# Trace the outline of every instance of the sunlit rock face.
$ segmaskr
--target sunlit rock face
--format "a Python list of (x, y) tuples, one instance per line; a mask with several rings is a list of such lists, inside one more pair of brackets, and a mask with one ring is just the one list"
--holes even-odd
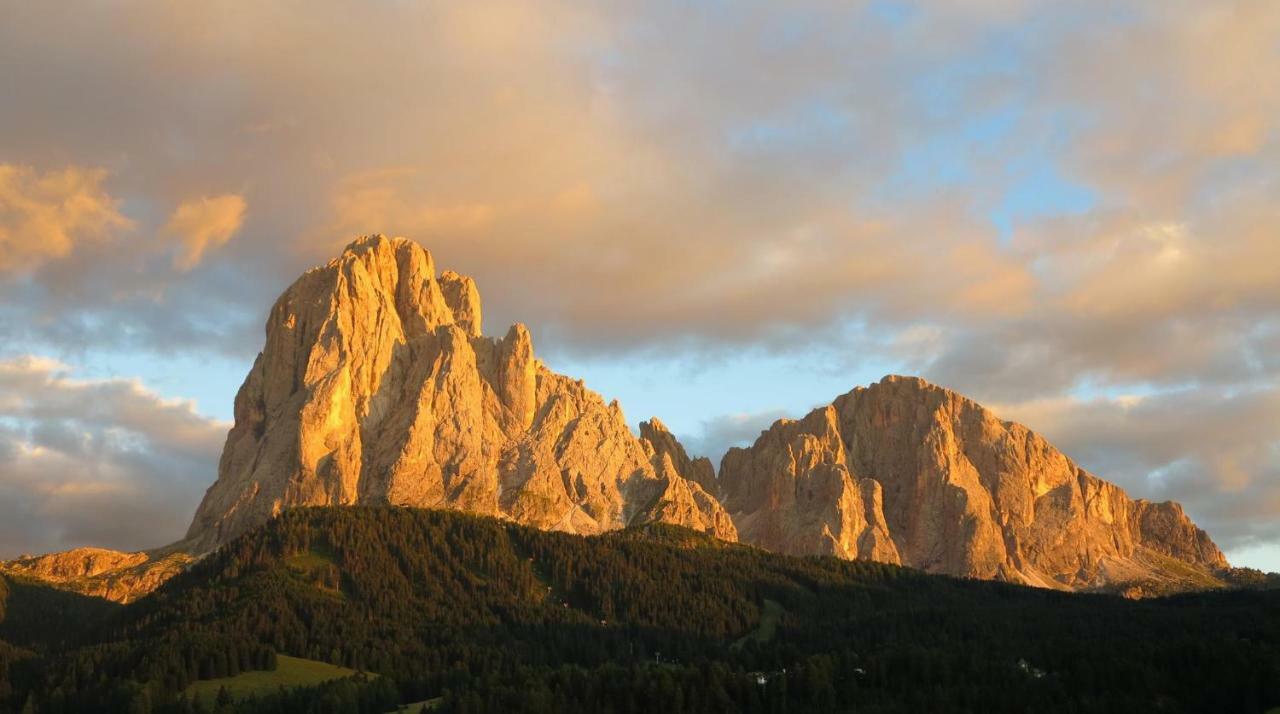
[(131, 602), (153, 591), (190, 564), (194, 559), (185, 553), (175, 552), (166, 555), (140, 552), (122, 552), (98, 548), (81, 548), (63, 552), (38, 556), (27, 556), (0, 563), (0, 573), (39, 580), (59, 588), (123, 603)]
[(332, 262), (303, 274), (277, 301), (266, 324), (266, 344), (236, 397), (235, 416), (215, 481), (198, 509), (183, 547), (203, 553), (291, 506), (377, 504), (451, 508), (501, 517), (537, 527), (591, 534), (649, 521), (669, 522), (785, 554), (819, 554), (903, 564), (935, 572), (1075, 590), (1141, 582), (1145, 592), (1215, 584), (1213, 570), (1227, 565), (1218, 547), (1173, 504), (1132, 500), (1120, 489), (1086, 472), (1038, 435), (996, 416), (968, 399), (915, 378), (889, 377), (868, 388), (858, 388), (798, 421), (780, 420), (747, 449), (729, 450), (718, 477), (707, 459), (692, 458), (658, 419), (642, 423), (639, 438), (629, 430), (617, 403), (607, 404), (579, 381), (551, 372), (535, 357), (529, 332), (517, 323), (502, 338), (483, 337), (481, 303), (474, 282), (449, 271), (437, 276), (430, 254), (412, 241), (374, 236), (357, 240)]
[(880, 484), (850, 471), (834, 408), (817, 409), (801, 421), (781, 420), (759, 438), (751, 449), (731, 449), (723, 458), (720, 482), (722, 500), (734, 519), (742, 541), (791, 555), (817, 554), (900, 563), (900, 555), (889, 533), (883, 510), (883, 497)]
[(266, 326), (266, 343), (235, 399), (235, 421), (220, 461), (218, 477), (200, 504), (184, 545), (197, 552), (207, 550), (295, 505), (378, 504), (450, 508), (509, 518), (536, 527), (592, 534), (654, 519), (687, 526), (730, 540), (737, 537), (730, 518), (694, 479), (710, 466), (693, 468), (664, 428), (639, 439), (631, 433), (616, 402), (608, 404), (579, 381), (551, 372), (535, 357), (528, 329), (517, 323), (501, 338), (483, 337), (481, 302), (473, 280), (447, 271), (437, 277), (430, 253), (411, 241), (374, 236), (354, 241), (337, 259), (304, 274), (275, 302)]
[(1179, 504), (1133, 500), (1120, 488), (1089, 474), (1035, 433), (1018, 424), (1004, 421), (971, 400), (916, 378), (891, 376), (868, 388), (858, 388), (798, 421), (779, 420), (748, 449), (731, 449), (723, 459), (717, 491), (744, 542), (785, 553), (816, 553), (900, 563), (937, 573), (1008, 580), (1046, 587), (1080, 589), (1144, 581), (1189, 587), (1214, 585), (1213, 571), (1228, 565), (1217, 546), (1185, 516)]

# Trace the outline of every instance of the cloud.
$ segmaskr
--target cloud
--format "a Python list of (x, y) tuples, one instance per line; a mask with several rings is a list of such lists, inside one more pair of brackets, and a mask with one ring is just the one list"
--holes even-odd
[[(1245, 238), (1220, 226), (1213, 205), (1261, 206), (1274, 189), (1276, 90), (1241, 91), (1278, 60), (1269, 36), (1279, 14), (1270, 3), (1159, 5), (1114, 14), (1106, 3), (1015, 2), (958, 7), (916, 6), (893, 19), (857, 5), (746, 3), (725, 24), (720, 8), (657, 3), (635, 8), (495, 3), (483, 7), (390, 5), (351, 15), (324, 4), (308, 9), (309, 23), (284, 22), (293, 9), (138, 4), (124, 11), (39, 8), (17, 13), (0, 40), (26, 70), (1, 80), (14, 108), (0, 119), (0, 150), (40, 166), (67, 152), (111, 169), (141, 223), (164, 223), (151, 207), (180, 205), (192, 241), (175, 263), (193, 273), (180, 282), (149, 266), (141, 277), (107, 260), (108, 288), (142, 283), (143, 298), (106, 303), (94, 296), (38, 307), (132, 326), (145, 299), (166, 301), (130, 333), (173, 349), (162, 328), (217, 291), (238, 316), (258, 316), (292, 277), (330, 256), (356, 234), (378, 231), (415, 237), (436, 251), (440, 264), (476, 275), (496, 322), (527, 321), (541, 334), (581, 352), (645, 350), (658, 343), (806, 347), (796, 334), (818, 335), (840, 321), (864, 320), (886, 334), (942, 323), (958, 345), (980, 335), (1019, 330), (1069, 302), (1065, 285), (1114, 287), (1111, 276), (1088, 267), (1105, 258), (1117, 231), (1181, 225), (1196, 243), (1231, 248)], [(1011, 241), (990, 220), (1014, 191), (1045, 171), (1097, 197), (1098, 207), (1078, 215), (1014, 216)], [(255, 213), (237, 220), (233, 204), (186, 204), (215, 183), (242, 185)], [(248, 238), (221, 247), (242, 277), (197, 265), (201, 254), (237, 231)], [(1127, 324), (1170, 318), (1160, 305), (1134, 300)], [(203, 330), (189, 349), (228, 344), (227, 335)], [(257, 340), (256, 328), (232, 342), (242, 354)], [(89, 107), (111, 107), (104, 120), (85, 122)], [(1076, 307), (1112, 299), (1102, 288)], [(1146, 275), (1149, 288), (1183, 284)], [(104, 43), (103, 26), (127, 41)]]
[(257, 322), (261, 308), (247, 308), (239, 294), (244, 278), (255, 273), (255, 263), (208, 271), (197, 281), (184, 280), (208, 251), (228, 243), (244, 220), (244, 197), (230, 194), (186, 201), (178, 205), (161, 231), (179, 240), (180, 248), (148, 238), (147, 231), (137, 230), (143, 219), (125, 214), (125, 200), (106, 191), (107, 170), (75, 166), (41, 173), (29, 167), (0, 163), (0, 338), (10, 346), (0, 352), (12, 354), (15, 344), (34, 344), (68, 353), (92, 348), (142, 348), (160, 352), (214, 350), (239, 356), (250, 352), (256, 339), (247, 328)]
[(797, 418), (802, 415), (790, 414), (783, 410), (766, 410), (757, 412), (726, 414), (713, 417), (702, 422), (699, 434), (681, 437), (681, 441), (691, 456), (706, 456), (712, 460), (718, 471), (721, 458), (729, 448), (749, 446), (778, 419), (787, 418)]
[(38, 172), (33, 167), (0, 163), (0, 277), (7, 273), (29, 273), (47, 262), (65, 257), (82, 243), (108, 241), (113, 231), (130, 228), (132, 222), (119, 213), (117, 202), (106, 193), (102, 185), (107, 173), (100, 169), (89, 169), (75, 166)]
[(178, 237), (182, 243), (182, 250), (174, 257), (174, 267), (186, 273), (199, 264), (207, 251), (218, 248), (229, 241), (243, 225), (246, 203), (244, 197), (236, 194), (225, 194), (186, 201), (177, 207), (163, 229), (165, 233)]
[[(532, 12), (518, 3), (497, 3), (481, 9), (458, 6), (389, 6), (337, 21), (323, 7), (307, 12), (315, 21), (270, 34), (242, 28), (271, 26), (272, 17), (249, 23), (242, 11), (138, 5), (122, 13), (28, 11), (9, 24), (4, 46), (30, 70), (3, 82), (16, 110), (0, 120), (0, 149), (40, 163), (67, 151), (112, 168), (134, 205), (174, 205), (218, 182), (242, 186), (255, 209), (223, 256), (255, 272), (229, 286), (200, 269), (179, 284), (149, 269), (141, 280), (152, 296), (163, 295), (173, 324), (182, 320), (181, 307), (221, 287), (231, 287), (241, 312), (257, 314), (297, 273), (328, 258), (355, 234), (378, 231), (415, 236), (436, 251), (441, 263), (477, 275), (497, 320), (521, 319), (581, 351), (632, 349), (663, 341), (745, 344), (802, 326), (818, 328), (856, 313), (900, 315), (1018, 312), (1028, 304), (1031, 276), (956, 200), (916, 220), (896, 207), (859, 206), (897, 166), (900, 148), (932, 127), (911, 125), (919, 99), (894, 96), (893, 67), (862, 63), (847, 48), (883, 55), (905, 72), (917, 61), (861, 11), (801, 7), (794, 13), (765, 4), (747, 6), (728, 29), (708, 10), (689, 23), (683, 7), (656, 5), (647, 14), (552, 4)], [(135, 301), (103, 302), (88, 296), (45, 309), (93, 315), (113, 324), (136, 323)], [(94, 264), (116, 286), (137, 284), (140, 277), (109, 261)], [(108, 120), (89, 125), (74, 118), (82, 108), (112, 106)], [(795, 25), (796, 36), (768, 40), (770, 27)], [(803, 282), (804, 299), (773, 299)], [(127, 41), (101, 43), (104, 26)], [(32, 37), (56, 37), (57, 51)], [(73, 103), (50, 120), (55, 102)], [(175, 24), (202, 32), (160, 30)], [(139, 209), (138, 222), (159, 223)], [(387, 52), (364, 51), (376, 40)]]
[(198, 499), (216, 474), (216, 464), (229, 424), (199, 416), (188, 402), (166, 400), (132, 380), (81, 380), (70, 377), (66, 366), (44, 357), (26, 356), (0, 361), (0, 558), (91, 545), (129, 550), (159, 546), (182, 537)]
[(1187, 223), (1142, 223), (1117, 219), (1090, 233), (1074, 232), (1043, 248), (1037, 260), (1046, 266), (1034, 306), (1016, 318), (975, 326), (946, 326), (951, 332), (933, 352), (917, 354), (915, 367), (943, 383), (960, 384), (986, 398), (1023, 399), (1088, 383), (1108, 385), (1151, 384), (1169, 386), (1198, 382), (1209, 388), (1271, 380), (1278, 374), (1268, 346), (1280, 330), (1280, 285), (1271, 266), (1280, 264), (1280, 242), (1275, 239), (1280, 212), (1253, 195), (1243, 201), (1225, 197), (1215, 213)]
[[(377, 4), (356, 12), (324, 0), (302, 5), (132, 3), (125, 7), (25, 4), (8, 13), (0, 35), (0, 92), (0, 154), (11, 168), (0, 179), (0, 340), (25, 350), (86, 355), (98, 350), (250, 356), (259, 348), (266, 309), (286, 284), (360, 233), (404, 234), (427, 244), (439, 264), (477, 277), (492, 332), (517, 319), (529, 323), (539, 344), (587, 360), (630, 355), (714, 358), (758, 349), (810, 356), (853, 326), (867, 339), (813, 369), (913, 371), (987, 401), (1030, 403), (1094, 393), (1178, 393), (1193, 402), (1270, 388), (1280, 376), (1280, 252), (1280, 83), (1280, 5), (1269, 1), (1128, 3), (1025, 0), (976, 3), (905, 3), (889, 14), (878, 3), (784, 3), (587, 5), (577, 3)], [(9, 239), (28, 222), (59, 227), (45, 243)], [(1189, 449), (1176, 468), (1229, 472)], [(714, 415), (733, 407), (690, 405)], [(1266, 475), (1255, 457), (1243, 471)]]

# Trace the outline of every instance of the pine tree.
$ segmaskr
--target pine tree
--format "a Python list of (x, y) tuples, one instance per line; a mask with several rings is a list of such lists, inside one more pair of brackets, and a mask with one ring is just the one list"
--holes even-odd
[(217, 711), (225, 711), (229, 710), (233, 702), (232, 696), (225, 685), (222, 685), (218, 690), (215, 701)]

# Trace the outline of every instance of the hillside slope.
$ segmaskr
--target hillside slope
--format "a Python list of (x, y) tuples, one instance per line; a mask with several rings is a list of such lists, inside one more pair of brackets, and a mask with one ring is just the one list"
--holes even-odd
[(68, 551), (38, 556), (27, 556), (0, 563), (0, 573), (16, 577), (38, 580), (56, 588), (120, 603), (127, 603), (151, 592), (190, 564), (195, 558), (183, 552), (123, 552), (97, 548), (79, 548)]
[(462, 513), (395, 508), (297, 508), (227, 544), (150, 596), (117, 611), (85, 646), (43, 654), (41, 679), (17, 684), (8, 704), (19, 707), (29, 695), (43, 711), (109, 711), (134, 706), (160, 711), (184, 711), (176, 696), (193, 682), (266, 666), (274, 652), (379, 674), (237, 704), (243, 711), (308, 711), (325, 697), (378, 706), (440, 698), (440, 711), (778, 711), (832, 711), (857, 706), (859, 711), (1261, 711), (1280, 702), (1280, 593), (1220, 592), (1138, 601), (936, 576), (885, 564), (777, 555), (673, 526), (654, 524), (591, 537), (544, 531)]

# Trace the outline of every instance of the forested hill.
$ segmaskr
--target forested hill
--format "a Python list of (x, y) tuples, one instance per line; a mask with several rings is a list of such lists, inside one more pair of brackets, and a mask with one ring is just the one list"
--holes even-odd
[(293, 510), (231, 542), (149, 597), (123, 608), (93, 613), (97, 624), (78, 624), (79, 639), (45, 639), (15, 625), (10, 643), (31, 651), (11, 665), (0, 646), (0, 671), (7, 670), (0, 710), (48, 712), (195, 711), (207, 705), (184, 694), (193, 682), (275, 667), (277, 654), (316, 660), (372, 674), (333, 683), (223, 702), (221, 709), (246, 711), (387, 711), (399, 703), (430, 701), (438, 712), (917, 712), (921, 711), (984, 712), (1261, 712), (1280, 704), (1280, 592), (1219, 592), (1140, 601), (1030, 589), (996, 582), (958, 580), (876, 563), (781, 556), (722, 542), (673, 526), (652, 526), (591, 537), (551, 533), (454, 512), (362, 507)]

